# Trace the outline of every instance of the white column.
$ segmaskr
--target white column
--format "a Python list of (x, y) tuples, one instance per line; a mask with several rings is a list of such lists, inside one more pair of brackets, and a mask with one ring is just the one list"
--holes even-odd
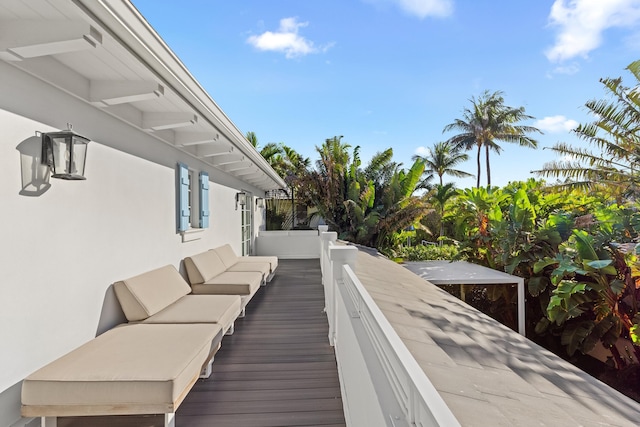
[(325, 278), (327, 275), (324, 270), (328, 268), (329, 262), (327, 255), (328, 253), (328, 248), (331, 242), (335, 243), (337, 239), (337, 232), (320, 232), (320, 257), (321, 269), (323, 277), (323, 285), (327, 286)]
[(517, 284), (518, 302), (518, 330), (521, 335), (526, 336), (525, 315), (525, 294), (524, 279), (520, 278)]
[(338, 283), (342, 283), (343, 279), (343, 266), (348, 265), (355, 273), (355, 267), (357, 259), (358, 249), (353, 246), (331, 246), (329, 249), (329, 256), (331, 263), (331, 270), (332, 274), (329, 278), (329, 284), (328, 288), (330, 289), (329, 304), (330, 310), (327, 311), (329, 322), (329, 339), (330, 345), (334, 346), (338, 332), (337, 329), (337, 289)]

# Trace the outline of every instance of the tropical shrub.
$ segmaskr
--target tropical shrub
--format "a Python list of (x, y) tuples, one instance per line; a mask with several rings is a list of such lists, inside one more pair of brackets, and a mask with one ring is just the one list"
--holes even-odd
[(454, 245), (417, 245), (409, 247), (408, 246), (402, 247), (395, 251), (395, 256), (406, 261), (440, 260), (452, 260), (458, 258), (458, 248)]
[[(596, 211), (591, 222), (586, 223), (586, 229), (574, 229), (568, 239), (560, 245), (558, 254), (543, 258), (534, 264), (534, 273), (544, 272), (548, 279), (529, 284), (529, 291), (536, 296), (546, 291), (549, 296), (545, 317), (536, 324), (536, 333), (552, 333), (560, 336), (561, 342), (570, 356), (576, 352), (589, 353), (599, 341), (611, 351), (616, 365), (620, 370), (626, 366), (625, 356), (620, 355), (615, 344), (620, 337), (632, 340), (636, 345), (640, 344), (638, 335), (640, 319), (640, 246), (632, 241), (637, 238), (640, 231), (640, 215), (636, 210), (613, 205)], [(640, 347), (633, 346), (636, 357), (640, 361)]]

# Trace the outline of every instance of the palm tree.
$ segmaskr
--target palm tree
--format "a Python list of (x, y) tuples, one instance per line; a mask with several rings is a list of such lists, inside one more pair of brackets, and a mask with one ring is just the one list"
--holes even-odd
[[(277, 143), (271, 142), (259, 149), (261, 155), (279, 175), (285, 178), (289, 176), (294, 176), (304, 172), (302, 171), (310, 166), (310, 160), (301, 156), (297, 151), (282, 143)], [(245, 134), (247, 139), (257, 150), (259, 147), (258, 138), (254, 132), (249, 131)]]
[(425, 173), (426, 177), (421, 184), (421, 188), (426, 188), (426, 184), (434, 175), (438, 175), (439, 179), (439, 185), (443, 186), (443, 176), (446, 174), (460, 178), (473, 176), (472, 174), (454, 168), (459, 164), (468, 160), (468, 154), (460, 152), (458, 148), (454, 147), (449, 141), (446, 142), (437, 142), (433, 147), (428, 149), (428, 152), (426, 156), (414, 155), (412, 160), (422, 160), (425, 164)]
[(431, 195), (430, 200), (433, 204), (439, 206), (440, 224), (440, 232), (439, 245), (442, 246), (443, 244), (444, 230), (444, 223), (445, 205), (448, 200), (457, 195), (457, 191), (453, 183), (448, 183), (444, 185), (442, 183), (435, 186), (434, 191)]
[(485, 154), (487, 174), (487, 186), (491, 185), (489, 154), (491, 150), (499, 154), (502, 150), (497, 141), (516, 143), (521, 146), (535, 148), (537, 147), (537, 141), (526, 134), (531, 133), (543, 133), (538, 129), (531, 126), (518, 125), (520, 121), (534, 118), (525, 113), (525, 107), (517, 108), (506, 106), (501, 91), (492, 92), (484, 91), (479, 98), (471, 97), (471, 108), (466, 107), (463, 111), (463, 118), (458, 119), (446, 126), (442, 132), (457, 130), (462, 131), (448, 140), (455, 148), (470, 150), (477, 146), (477, 187), (480, 187), (481, 171), (481, 149), (485, 147)]
[(582, 140), (586, 141), (597, 149), (595, 153), (583, 148), (575, 147), (565, 143), (558, 143), (550, 149), (570, 160), (550, 162), (544, 165), (542, 170), (532, 171), (543, 177), (565, 177), (567, 181), (556, 186), (566, 188), (582, 188), (592, 190), (597, 187), (609, 189), (619, 201), (628, 197), (637, 198), (640, 193), (639, 185), (640, 181), (639, 167), (640, 159), (640, 91), (640, 60), (632, 63), (626, 68), (636, 78), (633, 87), (623, 86), (621, 77), (614, 79), (609, 78), (599, 79), (611, 99), (591, 100), (584, 104), (596, 119), (593, 123), (579, 125), (573, 132)]

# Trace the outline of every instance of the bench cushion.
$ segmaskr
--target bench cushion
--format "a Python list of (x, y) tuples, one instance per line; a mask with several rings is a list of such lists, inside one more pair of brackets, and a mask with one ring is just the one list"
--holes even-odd
[(220, 326), (211, 324), (137, 324), (114, 328), (45, 366), (27, 377), (22, 385), (22, 416), (107, 415), (159, 413), (174, 413), (199, 376), (200, 372), (217, 348), (212, 346), (213, 339), (222, 332)]
[(192, 284), (193, 294), (247, 295), (252, 295), (256, 293), (262, 282), (262, 274), (257, 272), (224, 272), (200, 284)]
[(203, 283), (212, 278), (222, 273), (226, 270), (226, 267), (215, 251), (206, 251), (192, 256), (184, 258), (185, 268), (191, 285)]
[[(278, 264), (278, 258), (274, 256), (246, 256), (238, 257), (228, 243), (224, 245), (213, 249), (228, 269), (236, 264), (243, 263), (252, 263), (263, 264), (265, 263), (269, 264), (268, 269), (265, 273), (267, 275), (270, 273), (274, 272)], [(239, 271), (253, 271), (249, 269), (244, 270), (236, 270)], [(247, 266), (244, 268), (251, 268), (251, 266)]]
[(155, 314), (191, 292), (190, 287), (176, 269), (171, 264), (157, 269), (114, 283), (114, 290), (126, 317), (130, 321), (139, 321)]
[(186, 295), (163, 310), (141, 322), (144, 323), (216, 323), (221, 325), (224, 330), (228, 329), (238, 316), (241, 310), (241, 298), (236, 295)]

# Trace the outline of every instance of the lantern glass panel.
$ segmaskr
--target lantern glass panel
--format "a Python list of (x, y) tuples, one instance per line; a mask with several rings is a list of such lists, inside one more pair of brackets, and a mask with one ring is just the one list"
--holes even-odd
[(69, 173), (73, 175), (84, 176), (85, 172), (86, 157), (87, 149), (87, 144), (84, 140), (74, 137), (73, 140), (73, 159)]
[(65, 137), (51, 137), (51, 147), (53, 158), (53, 167), (54, 177), (67, 173), (67, 167), (69, 160), (69, 146)]

